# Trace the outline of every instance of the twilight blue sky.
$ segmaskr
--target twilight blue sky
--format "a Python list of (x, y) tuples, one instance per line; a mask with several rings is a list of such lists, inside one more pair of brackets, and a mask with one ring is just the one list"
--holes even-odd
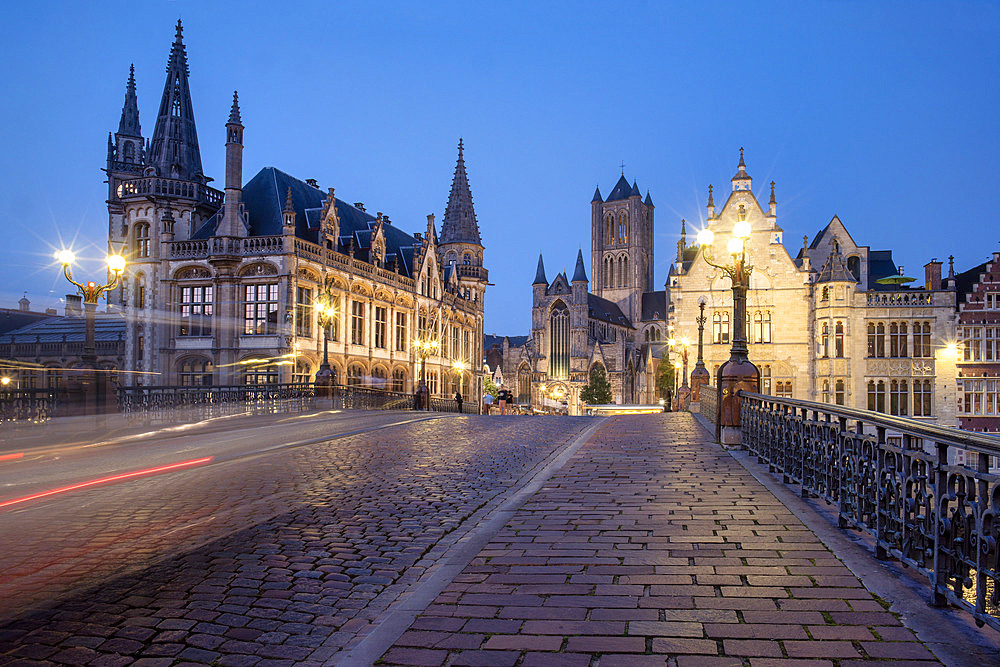
[(5, 37), (0, 43), (4, 93), (0, 98), (0, 226), (7, 240), (0, 252), (0, 306), (13, 307), (25, 289), (36, 307), (53, 306), (68, 290), (50, 256), (60, 237), (98, 257), (107, 236), (104, 176), (107, 133), (117, 128), (129, 64), (135, 62), (143, 133), (151, 135), (175, 21), (184, 20), (194, 106), (205, 172), (222, 182), (224, 125), (234, 88), (239, 90), (245, 126), (245, 182), (263, 166), (275, 166), (390, 216), (409, 232), (423, 231), (427, 212), (443, 217), (460, 135), (465, 138), (467, 166), (494, 287), (488, 292), (486, 332), (526, 334), (530, 320), (530, 286), (539, 250), (544, 253), (549, 277), (571, 266), (581, 244), (589, 265), (590, 200), (596, 183), (606, 195), (618, 178), (620, 161), (656, 203), (656, 281), (663, 285), (683, 218), (700, 220), (710, 182), (724, 194), (743, 145), (755, 192), (767, 202), (767, 182), (776, 180), (779, 221), (793, 256), (804, 233), (811, 237), (837, 213), (860, 244), (892, 249), (908, 274), (922, 279), (922, 263), (954, 253), (958, 271), (985, 260), (998, 245), (993, 201), (1000, 143), (997, 129), (1000, 5), (994, 2), (469, 2), (220, 2), (147, 0), (142, 2), (23, 2), (5, 14)]

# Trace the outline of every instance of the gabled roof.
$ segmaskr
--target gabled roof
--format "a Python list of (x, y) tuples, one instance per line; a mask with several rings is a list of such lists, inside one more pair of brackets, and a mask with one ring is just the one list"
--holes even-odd
[(643, 322), (656, 321), (662, 321), (666, 319), (666, 310), (667, 302), (665, 289), (659, 291), (647, 292), (642, 294), (641, 319)]
[(839, 225), (847, 235), (851, 242), (855, 247), (859, 247), (847, 228), (837, 215), (834, 215), (831, 220), (816, 236), (810, 244), (810, 249), (815, 249), (835, 224)]
[(980, 281), (982, 274), (986, 273), (990, 260), (963, 272), (955, 275), (956, 287), (956, 306), (966, 302), (968, 295), (972, 292), (974, 285)]
[(590, 318), (607, 322), (614, 325), (623, 326), (634, 328), (629, 320), (622, 312), (617, 304), (591, 293), (588, 293), (588, 313)]
[[(324, 192), (274, 167), (264, 167), (243, 187), (242, 198), (249, 225), (248, 236), (269, 236), (282, 234), (282, 213), (285, 209), (289, 188), (295, 215), (295, 235), (303, 240), (320, 244), (321, 213), (326, 196)], [(348, 239), (354, 238), (356, 258), (363, 259), (367, 255), (376, 218), (365, 212), (339, 199), (335, 199), (336, 212), (340, 223), (338, 251), (347, 252)], [(413, 249), (416, 239), (383, 219), (383, 232), (386, 243), (387, 269), (392, 267), (390, 256), (400, 255), (400, 274), (411, 277)], [(197, 230), (192, 238), (205, 239), (213, 236), (223, 213), (221, 209)]]
[(623, 174), (611, 192), (606, 200), (608, 202), (628, 199), (632, 194), (632, 187), (625, 178)]

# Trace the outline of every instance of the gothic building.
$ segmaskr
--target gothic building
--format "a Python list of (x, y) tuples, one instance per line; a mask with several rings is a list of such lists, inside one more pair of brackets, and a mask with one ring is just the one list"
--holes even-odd
[(225, 126), (225, 182), (220, 192), (203, 171), (188, 79), (189, 69), (179, 20), (167, 64), (167, 74), (151, 140), (141, 133), (134, 71), (130, 72), (118, 131), (109, 136), (107, 167), (110, 247), (127, 249), (127, 276), (109, 302), (121, 308), (126, 316), (125, 367), (141, 372), (127, 379), (140, 384), (181, 385), (311, 381), (322, 361), (323, 335), (314, 304), (329, 299), (337, 309), (329, 333), (329, 358), (336, 382), (412, 391), (420, 363), (413, 339), (436, 339), (439, 348), (426, 361), (427, 381), (432, 393), (476, 395), (480, 385), (479, 357), (488, 271), (483, 266), (483, 248), (468, 181), (462, 141), (440, 235), (430, 214), (424, 232), (407, 234), (380, 211), (373, 216), (362, 203), (348, 204), (310, 179), (302, 180), (273, 167), (265, 167), (244, 183), (242, 157), (245, 130), (236, 93)]
[[(751, 360), (760, 367), (764, 393), (844, 405), (954, 424), (956, 362), (954, 355), (956, 293), (953, 286), (942, 286), (939, 263), (928, 263), (926, 285), (911, 289), (889, 251), (876, 251), (857, 243), (837, 216), (793, 257), (784, 246), (773, 182), (766, 208), (757, 200), (742, 152), (727, 199), (717, 208), (711, 185), (704, 224), (716, 234), (711, 252), (717, 263), (729, 262), (726, 244), (738, 219), (750, 222), (752, 232), (746, 246), (753, 266), (747, 300), (746, 328)], [(596, 363), (606, 368), (617, 403), (654, 403), (658, 396), (653, 385), (657, 367), (670, 352), (663, 343), (668, 336), (696, 341), (700, 302), (706, 305), (704, 360), (712, 376), (730, 355), (733, 308), (731, 282), (724, 272), (710, 265), (697, 245), (688, 245), (685, 222), (664, 290), (654, 291), (653, 260), (653, 206), (648, 192), (643, 200), (635, 183), (630, 186), (623, 175), (605, 201), (597, 191), (591, 203), (592, 278), (588, 279), (581, 251), (572, 278), (561, 272), (549, 283), (540, 257), (533, 287), (531, 339), (503, 357), (503, 374), (524, 402), (547, 406), (556, 395), (572, 413), (580, 413), (579, 392)], [(693, 371), (696, 349), (690, 349), (688, 372)]]

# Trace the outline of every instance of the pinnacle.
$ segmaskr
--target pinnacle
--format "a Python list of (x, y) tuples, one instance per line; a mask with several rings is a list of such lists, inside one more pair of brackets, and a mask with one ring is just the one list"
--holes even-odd
[(183, 29), (182, 22), (179, 17), (176, 25), (175, 38), (175, 43), (182, 43), (183, 33)]
[(288, 187), (287, 191), (286, 200), (283, 212), (290, 213), (294, 212), (294, 206), (291, 187)]
[(241, 124), (241, 120), (238, 97), (238, 92), (234, 90), (233, 102), (230, 115), (228, 121), (229, 124)]
[(451, 189), (442, 224), (440, 239), (441, 243), (471, 243), (481, 245), (481, 239), (475, 213), (464, 160), (464, 142), (460, 137), (458, 149), (458, 155)]

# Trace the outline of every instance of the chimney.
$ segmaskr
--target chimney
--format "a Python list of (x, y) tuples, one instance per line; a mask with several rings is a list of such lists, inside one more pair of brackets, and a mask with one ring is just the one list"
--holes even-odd
[(68, 294), (65, 297), (65, 315), (68, 317), (79, 317), (83, 315), (82, 298), (80, 295)]
[(363, 203), (361, 202), (356, 202), (352, 205), (359, 210), (364, 212), (365, 211), (365, 207)]
[(932, 290), (940, 290), (942, 287), (942, 262), (933, 259), (925, 265), (925, 289)]
[(309, 178), (305, 180), (306, 184), (314, 188), (319, 188), (318, 184), (317, 179), (311, 178)]

